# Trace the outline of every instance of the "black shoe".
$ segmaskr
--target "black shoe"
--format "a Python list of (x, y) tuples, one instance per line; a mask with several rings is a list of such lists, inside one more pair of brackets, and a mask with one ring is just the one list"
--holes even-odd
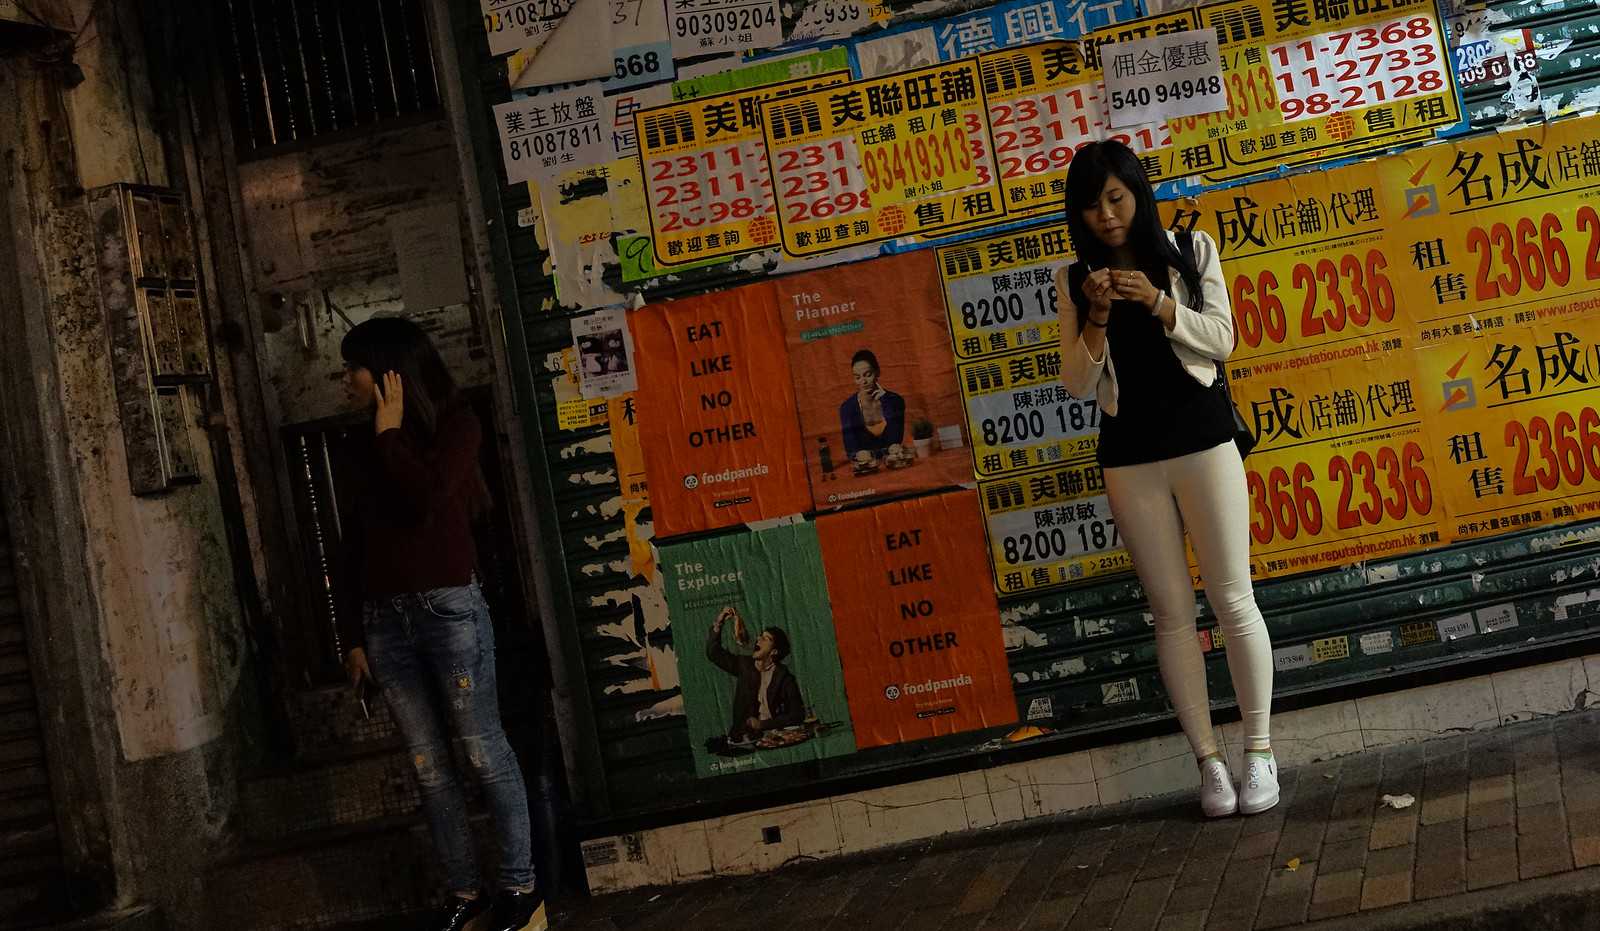
[(538, 892), (503, 891), (497, 895), (492, 910), (478, 931), (546, 931), (549, 927), (542, 897)]
[(453, 894), (446, 900), (446, 904), (439, 908), (433, 923), (429, 925), (430, 931), (462, 931), (470, 922), (490, 909), (491, 905), (487, 897), (481, 896), (476, 899), (467, 899)]

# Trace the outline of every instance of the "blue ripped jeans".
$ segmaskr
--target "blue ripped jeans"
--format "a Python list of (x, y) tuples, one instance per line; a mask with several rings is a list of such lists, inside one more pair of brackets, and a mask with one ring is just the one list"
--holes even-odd
[(488, 606), (476, 581), (468, 585), (368, 601), (363, 618), (368, 662), (408, 748), (420, 785), (421, 798), (436, 851), (442, 860), (449, 892), (464, 893), (479, 889), (481, 879), (468, 823), (466, 801), (451, 760), (450, 740), (458, 740), (482, 787), (499, 846), (498, 889), (530, 890), (533, 884), (529, 814), (523, 773), (503, 729), (498, 709), (494, 654), (494, 635)]

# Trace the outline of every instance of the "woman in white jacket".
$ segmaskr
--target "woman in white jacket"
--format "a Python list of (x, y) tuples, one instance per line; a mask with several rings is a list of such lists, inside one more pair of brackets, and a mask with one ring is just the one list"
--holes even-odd
[[(1095, 397), (1102, 413), (1098, 455), (1114, 517), (1146, 593), (1154, 619), (1159, 668), (1178, 718), (1200, 764), (1202, 809), (1207, 816), (1263, 812), (1277, 804), (1280, 792), (1269, 738), (1273, 661), (1268, 631), (1254, 597), (1250, 575), (1247, 490), (1243, 464), (1235, 443), (1232, 407), (1218, 378), (1218, 364), (1230, 354), (1234, 341), (1230, 304), (1214, 242), (1204, 233), (1174, 235), (1163, 229), (1151, 187), (1135, 154), (1115, 141), (1091, 144), (1075, 154), (1067, 175), (1066, 214), (1078, 261), (1056, 274), (1065, 387), (1075, 398)], [(1211, 604), (1226, 638), (1226, 654), (1242, 718), (1248, 773), (1237, 790), (1216, 744), (1210, 718), (1204, 663), (1195, 628), (1196, 608), (1184, 545), (1187, 528)]]

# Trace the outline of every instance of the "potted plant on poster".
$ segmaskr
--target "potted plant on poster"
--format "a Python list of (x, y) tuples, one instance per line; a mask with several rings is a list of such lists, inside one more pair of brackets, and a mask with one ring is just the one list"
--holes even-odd
[(931, 454), (931, 448), (934, 431), (933, 423), (926, 419), (919, 419), (912, 424), (912, 435), (916, 452), (917, 458), (926, 460)]

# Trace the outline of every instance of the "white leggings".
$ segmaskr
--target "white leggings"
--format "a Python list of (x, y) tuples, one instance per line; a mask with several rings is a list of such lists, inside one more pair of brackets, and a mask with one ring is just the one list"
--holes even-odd
[(1204, 583), (1206, 596), (1225, 636), (1225, 652), (1242, 717), (1245, 749), (1268, 748), (1274, 665), (1268, 630), (1254, 597), (1250, 575), (1248, 526), (1249, 505), (1243, 464), (1232, 441), (1205, 451), (1148, 464), (1107, 468), (1104, 473), (1111, 509), (1149, 601), (1154, 619), (1159, 669), (1181, 725), (1198, 758), (1217, 752), (1210, 719), (1205, 665), (1196, 630), (1196, 606), (1184, 543), (1184, 532), (1187, 527)]

